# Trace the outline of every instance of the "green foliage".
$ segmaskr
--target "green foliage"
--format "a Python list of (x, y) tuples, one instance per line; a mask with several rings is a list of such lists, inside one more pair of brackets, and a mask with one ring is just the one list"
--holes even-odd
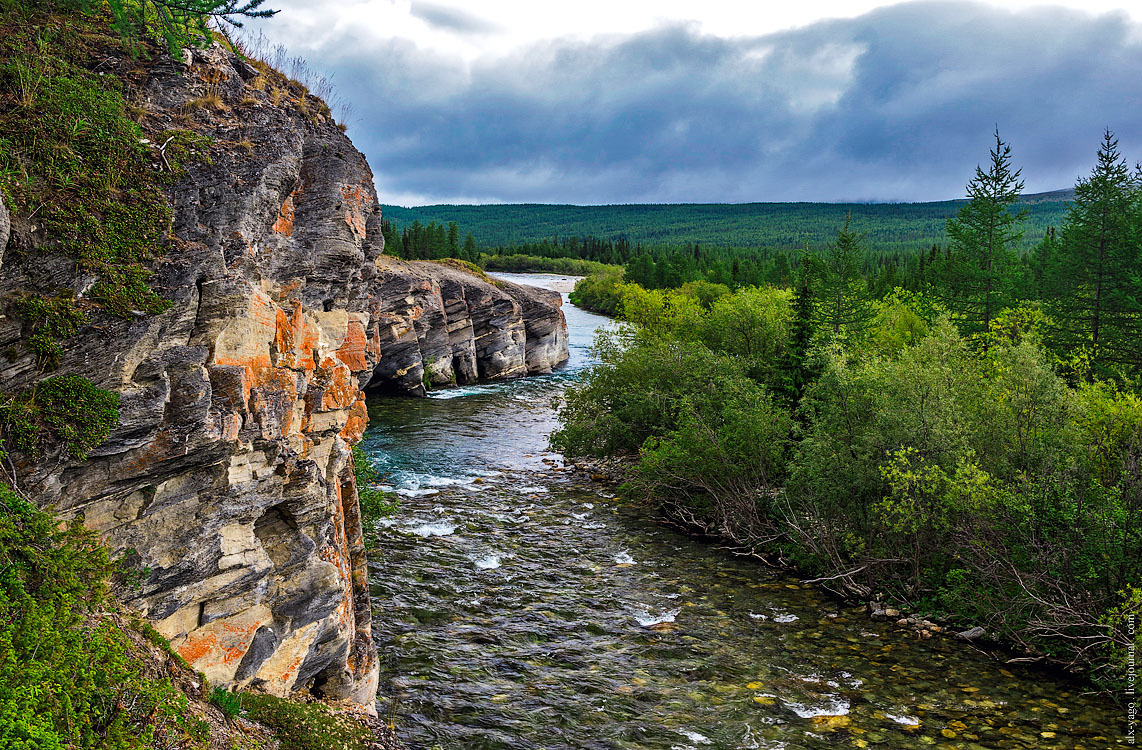
[(1091, 176), (1079, 180), (1075, 188), (1075, 197), (1061, 230), (1059, 242), (1042, 246), (1041, 253), (1044, 266), (1044, 290), (1051, 314), (1057, 326), (1052, 332), (1057, 347), (1063, 349), (1089, 348), (1091, 371), (1104, 375), (1117, 366), (1142, 364), (1142, 348), (1137, 344), (1142, 338), (1142, 279), (1137, 270), (1142, 262), (1139, 228), (1142, 205), (1142, 182), (1117, 151), (1117, 141), (1109, 130), (1105, 132)]
[[(623, 264), (635, 257), (608, 259), (583, 253), (584, 239), (626, 240), (629, 248), (669, 247), (678, 250), (698, 242), (702, 251), (735, 248), (740, 258), (755, 257), (765, 248), (798, 252), (806, 240), (815, 251), (836, 239), (836, 230), (851, 212), (853, 225), (862, 229), (869, 246), (890, 254), (915, 255), (945, 241), (946, 220), (954, 217), (963, 200), (922, 203), (877, 204), (791, 203), (699, 204), (634, 204), (587, 206), (541, 204), (435, 205), (409, 208), (389, 205), (382, 206), (385, 217), (402, 225), (456, 222), (473, 233), (482, 246), (511, 248), (529, 244), (577, 239), (581, 250), (574, 256)], [(1067, 194), (1026, 199), (1020, 204), (1028, 210), (1027, 231), (1022, 247), (1028, 250), (1040, 241), (1049, 226), (1058, 226), (1065, 211)]]
[(65, 375), (45, 379), (28, 391), (7, 399), (0, 407), (0, 429), (6, 450), (20, 450), (35, 456), (41, 455), (45, 444), (58, 444), (74, 458), (83, 459), (88, 451), (102, 443), (118, 422), (119, 395), (115, 393), (98, 389), (88, 379), (75, 375)]
[(482, 252), (479, 256), (479, 265), (486, 270), (493, 271), (524, 273), (554, 273), (585, 276), (612, 268), (605, 264), (587, 260), (570, 258), (552, 258), (522, 254), (491, 255)]
[(161, 155), (169, 171), (167, 182), (173, 182), (187, 175), (187, 166), (194, 163), (210, 165), (214, 162), (209, 152), (214, 143), (213, 139), (188, 130), (168, 130), (160, 133), (156, 138), (161, 149)]
[(550, 438), (556, 450), (573, 455), (594, 455), (631, 454), (637, 452), (648, 438), (665, 436), (677, 429), (682, 412), (694, 409), (703, 414), (721, 412), (726, 395), (717, 384), (724, 382), (740, 382), (745, 376), (743, 364), (735, 359), (716, 354), (700, 344), (691, 344), (643, 334), (631, 338), (620, 333), (604, 335), (595, 344), (601, 364), (587, 373), (580, 383), (568, 390), (563, 410), (563, 425)]
[(816, 256), (810, 256), (810, 271), (813, 277), (812, 286), (815, 298), (815, 328), (818, 333), (836, 341), (861, 341), (872, 315), (867, 285), (861, 271), (866, 257), (859, 236), (850, 227), (850, 217), (846, 217), (844, 225), (838, 232), (835, 242), (829, 244), (824, 252)]
[[(247, 0), (243, 3), (232, 0), (110, 0), (107, 4), (114, 18), (112, 27), (137, 50), (141, 50), (141, 42), (151, 39), (164, 42), (172, 55), (178, 57), (183, 48), (208, 45), (213, 39), (208, 22), (214, 19), (240, 27), (242, 18), (269, 18), (279, 11), (259, 9), (264, 0)], [(70, 0), (69, 5), (86, 9), (92, 6), (91, 0)]]
[(618, 314), (622, 296), (623, 272), (622, 268), (610, 268), (603, 271), (596, 272), (578, 281), (569, 297), (572, 303), (585, 309), (607, 315), (614, 316)]
[(111, 620), (93, 618), (94, 612), (108, 605), (108, 578), (114, 568), (97, 536), (76, 524), (62, 525), (50, 514), (36, 509), (5, 486), (0, 486), (0, 745), (21, 750), (59, 750), (70, 749), (129, 750), (159, 746), (202, 747), (206, 728), (188, 714), (186, 698), (165, 680), (145, 679), (139, 674), (129, 639)]
[(12, 313), (25, 322), (26, 330), (24, 345), (36, 355), (42, 369), (53, 369), (58, 365), (63, 352), (60, 341), (75, 335), (88, 318), (76, 305), (74, 297), (69, 294), (54, 297), (26, 294), (15, 298), (12, 304)]
[(392, 515), (399, 510), (399, 497), (392, 493), (386, 492), (378, 488), (383, 479), (365, 452), (358, 445), (351, 448), (362, 523), (365, 528), (366, 546), (372, 545), (372, 535), (368, 533), (374, 522)]
[(626, 489), (641, 498), (655, 501), (663, 510), (692, 528), (728, 538), (745, 547), (755, 547), (774, 527), (773, 491), (782, 485), (787, 464), (792, 422), (789, 413), (776, 405), (764, 389), (726, 363), (720, 363), (724, 369), (715, 399), (700, 391), (702, 382), (690, 380), (671, 397), (677, 408), (674, 427), (660, 436), (651, 436), (643, 443), (637, 472)]
[(227, 717), (234, 718), (242, 715), (243, 711), (243, 694), (228, 691), (218, 686), (214, 686), (211, 692), (210, 699), (211, 703), (218, 707)]
[(370, 733), (350, 717), (333, 713), (323, 705), (316, 703), (302, 703), (262, 694), (245, 694), (242, 699), (242, 706), (247, 717), (275, 729), (281, 750), (356, 750), (369, 747)]

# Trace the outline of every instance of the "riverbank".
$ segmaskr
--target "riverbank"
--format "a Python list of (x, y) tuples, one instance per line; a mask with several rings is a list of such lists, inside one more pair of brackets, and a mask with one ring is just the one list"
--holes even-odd
[(376, 527), (378, 553), (370, 574), (378, 645), (389, 657), (381, 679), (379, 713), (393, 718), (401, 739), (414, 748), (584, 748), (645, 750), (797, 747), (823, 750), (841, 744), (909, 750), (921, 745), (1012, 750), (1125, 746), (1111, 729), (1115, 708), (1070, 681), (996, 661), (947, 637), (919, 638), (786, 574), (655, 523), (641, 510), (619, 501), (613, 487), (547, 449), (547, 435), (558, 422), (552, 405), (591, 363), (588, 326), (608, 322), (567, 306), (572, 363), (554, 375), (431, 393), (428, 399), (371, 399), (371, 425), (362, 444), (403, 499), (400, 512)]

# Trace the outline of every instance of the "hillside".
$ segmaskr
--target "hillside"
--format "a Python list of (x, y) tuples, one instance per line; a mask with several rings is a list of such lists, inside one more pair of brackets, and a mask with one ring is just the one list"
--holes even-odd
[[(811, 246), (821, 246), (834, 238), (847, 213), (851, 212), (854, 229), (867, 235), (868, 246), (883, 251), (916, 251), (944, 241), (945, 220), (955, 214), (961, 200), (920, 203), (759, 203), (737, 204), (637, 204), (594, 206), (532, 204), (470, 205), (436, 205), (415, 207), (383, 206), (384, 217), (401, 225), (457, 222), (465, 233), (470, 231), (482, 247), (508, 246), (573, 235), (613, 239), (624, 237), (632, 243), (652, 245), (680, 245), (693, 242), (724, 247), (764, 248), (798, 248), (808, 239)], [(1068, 189), (1024, 196), (1023, 203), (1029, 214), (1023, 244), (1027, 248), (1040, 240), (1048, 227), (1060, 224), (1072, 191)]]

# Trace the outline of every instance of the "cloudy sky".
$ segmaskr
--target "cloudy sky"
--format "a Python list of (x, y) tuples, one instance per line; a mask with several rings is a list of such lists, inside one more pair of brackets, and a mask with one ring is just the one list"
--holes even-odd
[(1104, 126), (1116, 130), (1126, 157), (1142, 160), (1142, 4), (1123, 0), (1069, 0), (1050, 6), (1027, 2), (943, 2), (675, 0), (481, 0), (268, 0), (283, 12), (269, 22), (247, 24), (247, 30), (306, 58), (311, 67), (331, 75), (342, 98), (352, 103), (349, 134), (371, 161), (382, 202), (403, 205), (450, 202), (536, 202), (569, 203), (936, 200), (959, 197), (976, 164), (986, 158), (994, 127), (1010, 142), (1030, 193), (1069, 186), (1090, 168)]

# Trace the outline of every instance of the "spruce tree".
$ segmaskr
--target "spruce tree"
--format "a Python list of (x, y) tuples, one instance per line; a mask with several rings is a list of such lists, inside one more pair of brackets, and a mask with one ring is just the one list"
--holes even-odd
[(812, 259), (811, 268), (814, 275), (815, 318), (814, 322), (819, 334), (834, 340), (849, 342), (859, 339), (867, 327), (872, 314), (867, 285), (861, 270), (865, 259), (865, 253), (859, 235), (850, 229), (851, 213), (838, 233), (836, 242), (829, 244), (825, 252)]
[[(129, 42), (133, 43), (148, 36), (156, 36), (166, 43), (172, 54), (177, 56), (183, 48), (203, 45), (211, 41), (209, 25), (213, 20), (241, 28), (241, 19), (260, 19), (272, 17), (279, 11), (260, 8), (265, 0), (110, 0), (107, 4), (112, 14), (113, 28)], [(69, 0), (71, 5), (78, 5), (87, 9), (98, 9), (104, 4), (88, 0)]]
[(967, 185), (968, 202), (960, 207), (955, 218), (947, 220), (947, 230), (951, 243), (951, 253), (946, 263), (942, 296), (965, 334), (982, 341), (983, 349), (987, 347), (986, 335), (995, 316), (1009, 304), (1015, 269), (1015, 246), (1022, 237), (1026, 210), (1011, 212), (1024, 186), (1019, 170), (1011, 171), (1011, 148), (995, 131), (995, 146), (990, 152), (990, 163), (987, 171), (977, 165), (974, 178)]
[(789, 405), (795, 407), (799, 402), (814, 374), (811, 365), (811, 343), (814, 336), (815, 305), (810, 270), (811, 262), (807, 246), (795, 281), (788, 340), (780, 364), (781, 377), (777, 387)]
[(1097, 154), (1097, 161), (1089, 177), (1079, 179), (1075, 187), (1075, 196), (1048, 261), (1045, 285), (1051, 313), (1058, 328), (1059, 345), (1066, 351), (1086, 347), (1096, 371), (1115, 364), (1140, 364), (1142, 348), (1142, 291), (1139, 279), (1139, 180), (1117, 150), (1117, 141), (1111, 131), (1106, 130)]

